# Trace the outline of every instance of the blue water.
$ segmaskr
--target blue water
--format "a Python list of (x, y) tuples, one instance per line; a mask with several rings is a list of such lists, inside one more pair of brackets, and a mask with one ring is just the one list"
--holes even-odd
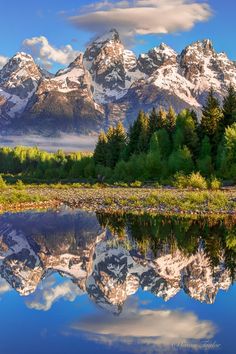
[[(170, 252), (164, 240), (157, 248), (157, 255), (147, 247), (144, 253), (140, 252), (140, 243), (135, 242), (130, 220), (125, 220), (122, 235), (107, 224), (105, 229), (100, 219), (94, 213), (64, 210), (60, 212), (7, 214), (0, 217), (0, 253), (1, 257), (0, 304), (1, 323), (0, 338), (0, 354), (41, 354), (46, 353), (59, 354), (110, 353), (210, 353), (235, 354), (234, 341), (236, 318), (236, 287), (230, 284), (229, 274), (224, 259), (225, 249), (218, 249), (221, 256), (220, 265), (211, 265), (209, 254), (209, 267), (204, 256), (205, 246), (199, 246), (195, 252), (186, 254), (178, 248)], [(203, 291), (199, 300), (198, 293), (190, 293), (189, 279), (192, 278), (191, 292), (195, 284), (198, 288), (209, 270), (211, 275), (205, 287), (214, 287), (214, 293), (209, 299)], [(157, 266), (157, 261), (173, 253), (174, 264), (172, 269), (170, 258)], [(176, 276), (171, 271), (177, 267), (176, 262), (181, 263)], [(225, 229), (221, 229), (216, 237), (225, 237)], [(143, 232), (150, 230), (143, 222)], [(208, 241), (200, 239), (198, 245)], [(166, 265), (169, 270), (163, 276)], [(194, 275), (200, 267), (199, 276)], [(179, 287), (175, 295), (172, 290)], [(214, 231), (218, 229), (215, 224)], [(180, 272), (182, 279), (178, 278)]]

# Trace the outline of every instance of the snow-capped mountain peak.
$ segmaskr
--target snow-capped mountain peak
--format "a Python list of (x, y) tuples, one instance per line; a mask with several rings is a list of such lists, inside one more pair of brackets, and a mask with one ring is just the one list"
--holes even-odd
[[(171, 104), (177, 112), (184, 108), (191, 108), (199, 112), (211, 85), (221, 101), (230, 83), (236, 87), (236, 64), (228, 58), (225, 53), (217, 53), (209, 39), (197, 41), (189, 45), (179, 54), (165, 43), (161, 43), (138, 57), (123, 45), (117, 30), (113, 29), (96, 38), (90, 43), (84, 53), (79, 55), (68, 67), (58, 71), (55, 75), (50, 75), (38, 67), (31, 56), (21, 52), (16, 54), (0, 71), (0, 126), (8, 126), (14, 130), (16, 124), (14, 118), (26, 119), (26, 124), (20, 124), (21, 127), (27, 127), (32, 121), (32, 129), (39, 118), (42, 131), (47, 125), (47, 119), (51, 125), (55, 124), (59, 130), (58, 117), (64, 120), (63, 129), (83, 131), (98, 130), (106, 124), (122, 119), (127, 127), (136, 117), (139, 110), (149, 111), (154, 107), (162, 106), (168, 109)], [(66, 126), (68, 121), (71, 126)], [(54, 126), (51, 131), (56, 131)], [(83, 122), (83, 126), (77, 122)]]
[(111, 29), (111, 30), (106, 32), (99, 36), (94, 40), (93, 40), (91, 44), (92, 46), (97, 45), (103, 45), (104, 43), (111, 42), (116, 42), (121, 43), (119, 34), (117, 30), (115, 29)]
[(145, 54), (141, 54), (139, 57), (139, 64), (141, 71), (148, 75), (152, 75), (155, 71), (163, 65), (166, 65), (175, 64), (177, 59), (177, 53), (170, 47), (164, 43), (161, 43), (159, 46), (155, 47)]

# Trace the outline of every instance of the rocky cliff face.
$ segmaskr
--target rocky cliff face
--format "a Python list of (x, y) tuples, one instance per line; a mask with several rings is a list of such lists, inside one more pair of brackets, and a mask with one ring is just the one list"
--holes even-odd
[(155, 257), (149, 249), (145, 257), (136, 245), (130, 240), (131, 247), (127, 249), (120, 241), (115, 239), (108, 231), (101, 229), (94, 214), (89, 214), (82, 212), (75, 212), (73, 216), (65, 212), (57, 213), (52, 212), (45, 214), (23, 214), (2, 216), (0, 223), (0, 274), (20, 295), (25, 296), (35, 292), (41, 280), (53, 272), (58, 272), (63, 276), (68, 277), (84, 292), (101, 307), (115, 313), (120, 313), (126, 300), (140, 288), (150, 292), (166, 301), (182, 290), (191, 297), (202, 302), (213, 303), (219, 290), (227, 290), (231, 284), (230, 272), (226, 269), (224, 261), (224, 253), (221, 254), (221, 263), (217, 266), (212, 266), (210, 260), (200, 244), (197, 253), (187, 256), (178, 249), (173, 252), (167, 245), (160, 246)]
[(105, 127), (110, 123), (121, 120), (128, 126), (134, 119), (140, 109), (147, 111), (154, 107), (173, 105), (177, 112), (187, 107), (199, 110), (211, 85), (215, 89), (220, 99), (224, 96), (227, 86), (231, 83), (236, 86), (236, 63), (228, 59), (226, 53), (217, 53), (209, 40), (198, 41), (188, 46), (179, 54), (163, 43), (138, 57), (131, 51), (126, 49), (120, 39), (118, 32), (114, 29), (93, 41), (87, 48), (84, 54), (80, 54), (76, 60), (65, 69), (60, 71), (55, 75), (50, 75), (38, 67), (31, 56), (24, 53), (18, 53), (11, 59), (0, 72), (0, 126), (2, 131), (27, 130), (54, 131), (58, 130), (83, 132), (98, 131), (101, 127)]

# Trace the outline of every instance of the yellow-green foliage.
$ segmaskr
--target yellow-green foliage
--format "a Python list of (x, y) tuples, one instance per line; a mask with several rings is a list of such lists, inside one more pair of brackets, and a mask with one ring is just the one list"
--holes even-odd
[(204, 177), (203, 178), (199, 172), (194, 173), (194, 172), (190, 174), (187, 179), (188, 181), (188, 187), (196, 188), (201, 189), (207, 189), (207, 183)]
[(17, 180), (16, 184), (15, 185), (15, 189), (20, 190), (24, 190), (25, 189), (25, 185), (24, 184), (21, 180)]
[(135, 181), (131, 183), (130, 186), (130, 187), (134, 188), (138, 188), (142, 187), (142, 182), (140, 181)]
[(200, 189), (202, 190), (207, 189), (207, 182), (205, 178), (198, 172), (192, 172), (191, 174), (187, 176), (180, 173), (178, 173), (175, 175), (173, 185), (177, 188), (189, 188)]
[(213, 190), (217, 190), (221, 188), (221, 181), (219, 180), (215, 177), (214, 177), (210, 180), (209, 184), (209, 188)]
[(0, 189), (5, 189), (7, 187), (6, 183), (0, 174)]

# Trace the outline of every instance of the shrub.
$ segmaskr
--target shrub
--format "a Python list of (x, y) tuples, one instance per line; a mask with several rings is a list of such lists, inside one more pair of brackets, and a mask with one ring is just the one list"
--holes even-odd
[(128, 184), (124, 182), (115, 182), (113, 185), (116, 187), (120, 187), (127, 188), (128, 186)]
[(3, 179), (1, 175), (0, 176), (0, 189), (3, 189), (7, 187), (5, 180)]
[(180, 189), (182, 188), (186, 188), (188, 185), (187, 176), (182, 174), (182, 173), (179, 172), (174, 175), (173, 183), (172, 181), (173, 186)]
[(25, 186), (23, 182), (21, 181), (23, 180), (17, 180), (16, 185), (15, 183), (15, 188), (18, 190), (24, 190), (25, 188)]
[(213, 177), (209, 182), (209, 188), (213, 190), (217, 190), (221, 188), (221, 181), (219, 180), (215, 177)]
[(194, 172), (189, 175), (191, 176), (188, 176), (188, 187), (196, 188), (201, 189), (207, 189), (207, 183), (204, 177), (198, 172), (194, 173)]
[(131, 183), (130, 182), (130, 187), (134, 188), (138, 188), (142, 187), (142, 182), (140, 181), (135, 181)]
[(173, 184), (176, 188), (190, 188), (207, 189), (207, 183), (204, 177), (198, 172), (194, 172), (187, 176), (186, 176), (181, 173), (179, 173), (175, 174)]

